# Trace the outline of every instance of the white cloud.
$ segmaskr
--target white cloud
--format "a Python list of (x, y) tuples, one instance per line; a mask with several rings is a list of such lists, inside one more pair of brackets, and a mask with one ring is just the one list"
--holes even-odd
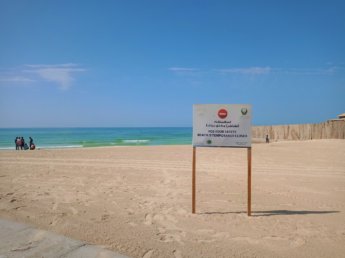
[(39, 78), (56, 83), (59, 87), (61, 89), (66, 90), (70, 88), (74, 79), (74, 74), (77, 72), (83, 72), (87, 70), (83, 68), (80, 68), (77, 64), (73, 64), (69, 63), (69, 64), (46, 65), (26, 65), (26, 67), (30, 69), (24, 70), (24, 72), (31, 73), (38, 75)]
[[(242, 68), (234, 68), (214, 69), (201, 71), (204, 73), (208, 73), (212, 72), (228, 74), (234, 74), (255, 75), (262, 75), (271, 73), (273, 69), (270, 67), (246, 67)], [(167, 69), (178, 74), (195, 74), (196, 72), (201, 73), (200, 69), (195, 68), (181, 67), (172, 67)]]
[(274, 73), (287, 74), (313, 75), (315, 74), (322, 75), (326, 75), (333, 74), (339, 72), (343, 72), (345, 69), (345, 67), (339, 66), (333, 66), (326, 68), (273, 68), (269, 66), (264, 67), (253, 67), (231, 68), (214, 69), (208, 70), (201, 70), (197, 68), (179, 67), (171, 67), (167, 70), (177, 73), (186, 73), (186, 74), (190, 73), (192, 74), (197, 72), (200, 73), (207, 73), (214, 72), (228, 74), (232, 74), (255, 75), (261, 75)]
[(74, 63), (68, 63), (64, 64), (56, 64), (52, 65), (44, 64), (29, 64), (25, 65), (26, 67), (35, 68), (68, 68), (79, 67), (79, 65)]
[(58, 86), (60, 89), (65, 90), (69, 89), (75, 79), (75, 74), (86, 71), (86, 69), (82, 68), (80, 65), (72, 63), (67, 63), (65, 64), (55, 64), (51, 65), (43, 64), (28, 64), (21, 68), (9, 69), (0, 69), (0, 85), (7, 85), (14, 83), (18, 85), (23, 85), (26, 83), (40, 82), (45, 81), (51, 82)]
[(0, 76), (0, 82), (5, 82), (22, 83), (28, 83), (36, 81), (32, 79), (27, 77), (19, 76)]
[(177, 67), (172, 67), (168, 69), (169, 71), (176, 72), (196, 72), (200, 70), (196, 68)]
[(284, 74), (307, 75), (331, 75), (333, 74), (341, 71), (341, 68), (336, 66), (332, 66), (334, 67), (324, 68), (311, 68), (307, 69), (299, 68), (282, 68), (262, 67), (258, 67), (236, 68), (232, 68), (218, 69), (214, 70), (214, 71), (227, 74), (233, 74), (254, 75), (277, 74)]
[(245, 74), (246, 75), (258, 75), (269, 74), (272, 70), (272, 68), (268, 67), (248, 67), (246, 68), (233, 68), (221, 69), (217, 69), (216, 71), (224, 73)]
[(338, 72), (341, 72), (341, 68), (336, 66), (332, 66), (334, 67), (324, 68), (315, 68), (305, 69), (297, 68), (281, 69), (277, 68), (276, 71), (277, 72), (288, 74), (303, 75), (332, 75)]

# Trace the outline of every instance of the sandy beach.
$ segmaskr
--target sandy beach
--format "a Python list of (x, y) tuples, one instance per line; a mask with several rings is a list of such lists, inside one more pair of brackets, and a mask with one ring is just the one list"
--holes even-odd
[(312, 140), (308, 141), (289, 141), (253, 145), (252, 178), (252, 217), (247, 217), (247, 149), (221, 148), (197, 148), (197, 197), (196, 214), (191, 214), (191, 182), (192, 146), (111, 147), (25, 151), (0, 151), (0, 218), (27, 223), (43, 229), (105, 247), (131, 257), (330, 257), (344, 257), (345, 249), (345, 140)]

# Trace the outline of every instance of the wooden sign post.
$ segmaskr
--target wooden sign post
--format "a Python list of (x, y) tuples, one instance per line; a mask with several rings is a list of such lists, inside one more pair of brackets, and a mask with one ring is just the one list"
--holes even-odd
[(228, 104), (224, 105), (212, 104), (208, 104), (204, 105), (193, 105), (193, 150), (192, 173), (192, 214), (196, 213), (196, 147), (224, 147), (247, 148), (247, 167), (248, 171), (247, 192), (247, 212), (248, 216), (251, 216), (251, 175), (252, 169), (251, 126), (251, 105), (234, 105)]
[(194, 214), (196, 210), (196, 147), (193, 147), (193, 160), (192, 177), (192, 213)]
[(248, 165), (247, 170), (248, 168), (248, 172), (247, 179), (248, 177), (247, 190), (247, 199), (248, 197), (247, 204), (247, 215), (250, 216), (251, 216), (251, 161), (252, 151), (251, 147), (249, 148), (247, 148), (247, 157)]

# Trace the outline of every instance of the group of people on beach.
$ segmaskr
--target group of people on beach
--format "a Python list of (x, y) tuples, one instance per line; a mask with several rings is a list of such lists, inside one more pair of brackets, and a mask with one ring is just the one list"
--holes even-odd
[(35, 145), (33, 141), (32, 137), (29, 137), (29, 147), (25, 141), (24, 137), (19, 137), (18, 135), (15, 139), (15, 142), (16, 150), (29, 150), (27, 149), (33, 150), (35, 149)]

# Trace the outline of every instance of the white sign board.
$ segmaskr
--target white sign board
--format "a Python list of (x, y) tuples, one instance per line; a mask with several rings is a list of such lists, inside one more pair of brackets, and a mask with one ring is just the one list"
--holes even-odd
[(242, 104), (199, 104), (197, 105), (193, 105), (193, 146), (198, 147), (251, 147), (251, 126), (252, 114), (251, 105)]

